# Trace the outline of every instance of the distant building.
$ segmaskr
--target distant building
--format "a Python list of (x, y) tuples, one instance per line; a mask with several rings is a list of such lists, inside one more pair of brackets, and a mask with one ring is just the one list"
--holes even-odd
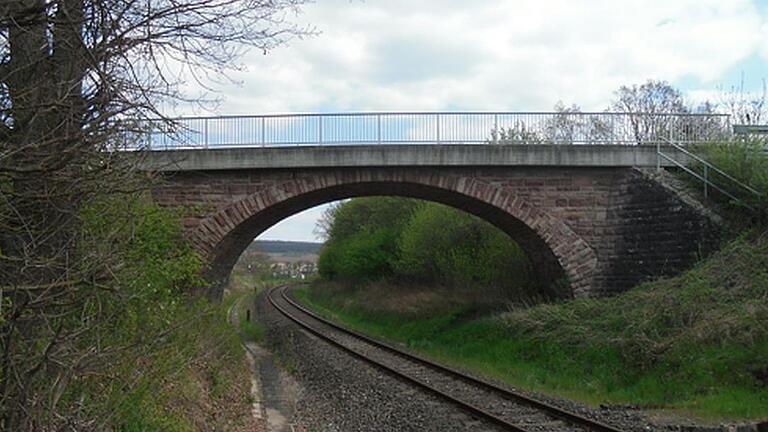
[(317, 273), (317, 263), (310, 261), (299, 261), (295, 262), (279, 262), (273, 263), (270, 267), (273, 277), (278, 278), (282, 278), (299, 279), (303, 280)]

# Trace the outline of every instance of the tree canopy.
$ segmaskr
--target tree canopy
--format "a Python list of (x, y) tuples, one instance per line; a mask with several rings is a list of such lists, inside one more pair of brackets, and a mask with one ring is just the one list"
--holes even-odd
[(491, 288), (504, 292), (511, 300), (533, 294), (545, 295), (534, 282), (533, 271), (525, 254), (509, 236), (497, 228), (470, 214), (440, 204), (406, 198), (388, 197), (355, 198), (338, 206), (330, 223), (330, 235), (320, 255), (319, 268), (321, 276), (327, 279), (355, 283), (365, 283), (380, 280), (388, 280), (395, 283), (433, 285), (459, 289)]

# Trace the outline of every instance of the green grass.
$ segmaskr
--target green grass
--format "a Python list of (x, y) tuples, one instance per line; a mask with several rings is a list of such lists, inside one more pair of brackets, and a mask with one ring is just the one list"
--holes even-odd
[[(768, 372), (768, 234), (741, 238), (727, 245), (717, 254), (683, 275), (642, 285), (622, 295), (605, 299), (584, 299), (511, 310), (505, 313), (473, 319), (467, 315), (467, 308), (447, 307), (425, 314), (409, 313), (406, 317), (393, 310), (380, 310), (381, 300), (370, 296), (349, 296), (323, 288), (322, 284), (297, 291), (299, 299), (313, 309), (350, 327), (406, 346), (451, 365), (471, 369), (518, 386), (572, 398), (592, 404), (611, 403), (632, 404), (656, 408), (710, 421), (768, 418), (768, 382), (758, 377)], [(389, 293), (383, 290), (379, 297), (386, 298)]]
[[(116, 375), (130, 374), (135, 376), (136, 383), (128, 392), (120, 382), (95, 382), (97, 386), (89, 393), (98, 394), (97, 403), (104, 403), (111, 411), (115, 431), (188, 431), (210, 428), (218, 429), (238, 421), (240, 416), (249, 413), (246, 397), (251, 393), (242, 387), (243, 377), (249, 376), (250, 370), (237, 334), (226, 320), (227, 308), (202, 301), (196, 301), (186, 305), (175, 317), (180, 327), (163, 341), (162, 346), (140, 364), (141, 374), (131, 373), (138, 367), (129, 360), (113, 366)], [(216, 416), (211, 415), (215, 410)]]
[(266, 333), (266, 327), (261, 322), (253, 320), (247, 321), (241, 318), (239, 325), (239, 332), (241, 337), (243, 341), (248, 341), (252, 342), (261, 343), (264, 341)]
[[(266, 335), (266, 328), (263, 323), (257, 320), (252, 307), (259, 293), (271, 286), (271, 283), (261, 282), (254, 285), (251, 289), (234, 291), (224, 299), (224, 304), (227, 311), (231, 308), (236, 308), (237, 323), (233, 323), (239, 335), (242, 342), (251, 342), (262, 343)], [(247, 318), (247, 311), (251, 311), (250, 321)]]

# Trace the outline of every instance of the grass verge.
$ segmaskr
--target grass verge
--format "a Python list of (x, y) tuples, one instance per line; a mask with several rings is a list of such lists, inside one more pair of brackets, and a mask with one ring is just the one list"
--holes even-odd
[(249, 430), (253, 427), (250, 409), (250, 368), (245, 359), (237, 334), (227, 322), (226, 308), (203, 301), (192, 301), (174, 319), (178, 329), (163, 342), (162, 348), (157, 350), (140, 365), (131, 364), (115, 365), (117, 373), (134, 370), (138, 367), (142, 372), (136, 379), (130, 391), (124, 392), (117, 388), (103, 389), (98, 393), (110, 399), (105, 404), (114, 411), (112, 422), (116, 431), (178, 431), (213, 430), (234, 431)]
[(234, 324), (243, 342), (252, 342), (259, 343), (263, 342), (266, 334), (266, 327), (260, 321), (256, 320), (254, 309), (256, 298), (263, 288), (261, 287), (255, 287), (253, 290), (239, 295), (234, 296), (236, 303), (233, 307), (237, 307), (237, 315), (238, 322)]

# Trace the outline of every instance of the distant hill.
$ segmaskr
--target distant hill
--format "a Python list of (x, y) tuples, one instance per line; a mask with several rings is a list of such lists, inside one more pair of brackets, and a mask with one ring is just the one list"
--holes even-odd
[(318, 254), (323, 244), (315, 242), (282, 241), (269, 240), (258, 240), (253, 242), (253, 243), (249, 248), (254, 247), (260, 251), (269, 254), (302, 255)]

